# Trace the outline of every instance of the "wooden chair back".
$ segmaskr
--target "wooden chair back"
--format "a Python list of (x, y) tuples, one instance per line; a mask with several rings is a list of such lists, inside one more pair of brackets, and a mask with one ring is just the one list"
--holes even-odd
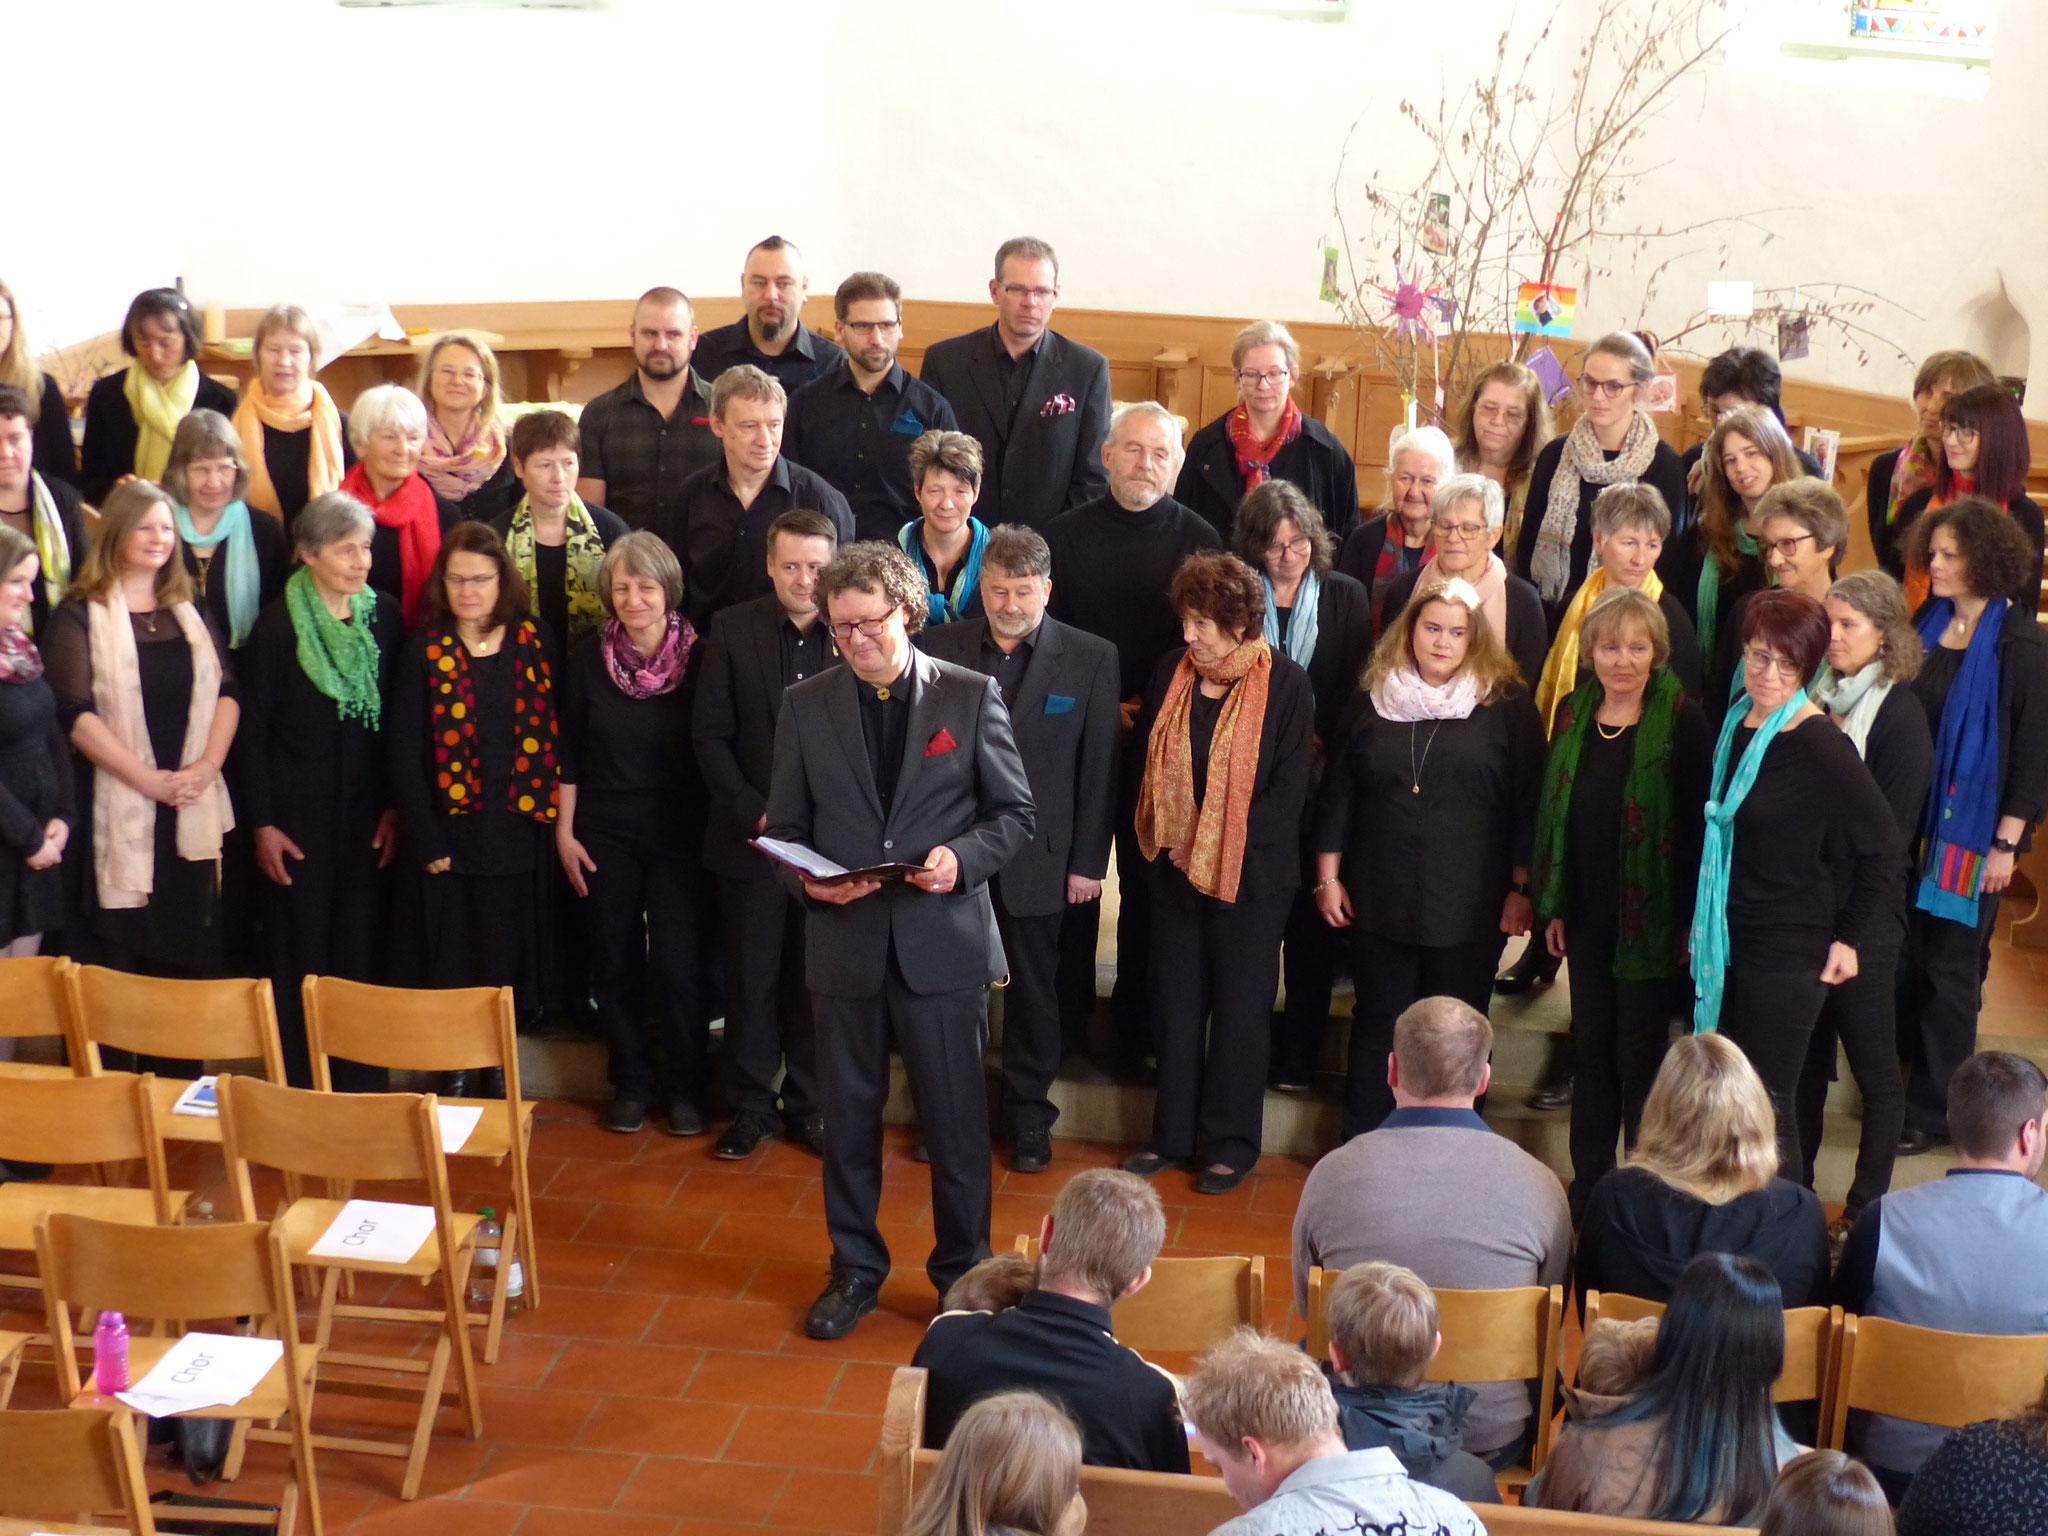
[(316, 1087), (332, 1088), (326, 1057), (336, 1056), (373, 1066), (414, 1071), (448, 1071), (501, 1068), (506, 1072), (506, 1101), (518, 1103), (516, 1025), (512, 988), (408, 989), (377, 986), (330, 977), (308, 975), (301, 985)]
[[(1473, 1511), (1489, 1536), (1618, 1536), (1671, 1536), (1679, 1527), (1668, 1521), (1586, 1514), (1527, 1506), (1526, 1505), (1472, 1505)], [(1736, 1536), (1755, 1527), (1715, 1528)]]
[(1543, 1469), (1552, 1443), (1555, 1394), (1563, 1356), (1562, 1343), (1565, 1304), (1562, 1286), (1535, 1286), (1494, 1290), (1435, 1289), (1443, 1344), (1425, 1372), (1426, 1380), (1463, 1383), (1526, 1380), (1537, 1381), (1536, 1432), (1527, 1469), (1532, 1474)]
[(155, 1125), (150, 1091), (153, 1080), (149, 1075), (115, 1073), (89, 1077), (21, 1079), (0, 1075), (0, 1158), (16, 1161), (91, 1164), (139, 1160), (146, 1165), (151, 1190), (160, 1197), (159, 1222), (171, 1221), (163, 1147)]
[(218, 1087), (226, 1159), (235, 1181), (241, 1220), (258, 1220), (248, 1174), (251, 1162), (296, 1175), (342, 1181), (423, 1182), (436, 1189), (445, 1204), (448, 1189), (431, 1094), (344, 1094), (281, 1087), (253, 1077), (226, 1077)]
[(63, 1037), (76, 1059), (75, 1018), (67, 979), (78, 968), (74, 962), (62, 957), (42, 955), (0, 959), (0, 1038)]
[(1956, 1427), (1987, 1419), (2011, 1417), (2040, 1396), (2048, 1368), (2048, 1335), (2006, 1336), (1946, 1332), (1873, 1317), (1844, 1317), (1836, 1351), (1837, 1369), (1826, 1439), (1829, 1447), (1842, 1448), (1850, 1410), (1867, 1410), (1927, 1424)]
[(268, 979), (189, 980), (149, 977), (92, 965), (77, 967), (70, 980), (85, 1041), (88, 1071), (100, 1071), (100, 1045), (142, 1054), (200, 1061), (261, 1058), (268, 1080), (282, 1085), (286, 1080), (272, 989)]
[(155, 1536), (137, 1444), (127, 1410), (0, 1410), (0, 1516), (72, 1516), (79, 1512), (119, 1513), (130, 1536)]
[[(1820, 1404), (1820, 1424), (1828, 1424), (1829, 1396), (1833, 1381), (1833, 1345), (1844, 1315), (1840, 1308), (1810, 1307), (1787, 1310), (1784, 1314), (1785, 1334), (1784, 1365), (1772, 1388), (1773, 1403), (1814, 1401)], [(1666, 1305), (1625, 1294), (1591, 1291), (1584, 1296), (1586, 1329), (1603, 1318), (1626, 1322), (1646, 1318), (1662, 1318)]]
[[(1112, 1307), (1112, 1328), (1117, 1341), (1141, 1353), (1201, 1353), (1213, 1347), (1239, 1326), (1263, 1327), (1265, 1264), (1264, 1255), (1164, 1257), (1153, 1260), (1151, 1281), (1141, 1290)], [(1020, 1233), (1013, 1250), (1035, 1261), (1040, 1257), (1037, 1237)]]

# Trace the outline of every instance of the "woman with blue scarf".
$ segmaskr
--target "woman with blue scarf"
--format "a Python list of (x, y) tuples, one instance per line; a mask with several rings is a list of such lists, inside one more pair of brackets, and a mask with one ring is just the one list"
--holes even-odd
[(1974, 1051), (1988, 943), (2018, 852), (2048, 805), (2048, 643), (2026, 609), (2001, 596), (2039, 579), (2039, 558), (2016, 523), (1990, 501), (1970, 495), (1919, 517), (1909, 534), (1909, 565), (1930, 573), (1931, 596), (1914, 617), (1927, 655), (1913, 685), (1935, 730), (1933, 784), (1921, 824), (1899, 993), (1898, 1040), (1908, 1074), (1905, 1133), (1899, 1151), (1910, 1156), (1948, 1139), (1945, 1090), (1956, 1067)]
[(1831, 988), (1858, 975), (1858, 949), (1879, 919), (1899, 872), (1897, 839), (1890, 809), (1854, 745), (1807, 696), (1830, 643), (1830, 623), (1823, 604), (1802, 593), (1774, 590), (1751, 595), (1739, 622), (1744, 689), (1730, 705), (1715, 749), (1690, 947), (1695, 1032), (1722, 1031), (1747, 1054), (1773, 1101), (1781, 1169), (1797, 1170), (1801, 1156), (1794, 1097), (1815, 1025)]
[(171, 497), (184, 560), (201, 606), (237, 651), (245, 644), (262, 608), (281, 594), (290, 563), (283, 526), (268, 514), (254, 515), (244, 500), (250, 476), (239, 435), (225, 415), (203, 408), (185, 416), (176, 429), (161, 485)]
[(1315, 703), (1314, 765), (1303, 821), (1303, 886), (1296, 895), (1284, 937), (1285, 1008), (1275, 1027), (1269, 1073), (1270, 1087), (1300, 1093), (1312, 1085), (1329, 1016), (1341, 937), (1324, 922), (1309, 889), (1314, 883), (1313, 815), (1324, 744), (1332, 739), (1344, 707), (1355, 692), (1373, 642), (1369, 593), (1359, 581), (1332, 569), (1336, 545), (1313, 501), (1293, 482), (1269, 478), (1246, 495), (1237, 511), (1231, 545), (1233, 553), (1262, 576), (1266, 602), (1262, 636), (1275, 653), (1284, 654), (1307, 671)]
[(955, 431), (932, 430), (921, 435), (911, 447), (908, 461), (914, 492), (924, 515), (904, 525), (898, 535), (898, 545), (920, 565), (929, 591), (929, 624), (938, 625), (980, 615), (980, 569), (990, 530), (972, 514), (982, 480), (983, 460), (979, 443), (969, 435)]

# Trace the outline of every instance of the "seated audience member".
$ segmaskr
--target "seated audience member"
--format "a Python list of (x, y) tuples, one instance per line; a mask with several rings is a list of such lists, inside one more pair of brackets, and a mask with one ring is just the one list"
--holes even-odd
[(463, 518), (490, 523), (517, 500), (518, 491), (501, 420), (504, 406), (499, 383), (499, 366), (487, 343), (475, 333), (452, 331), (439, 336), (427, 352), (414, 389), (428, 407), (429, 429), (419, 469), (439, 499), (454, 506)]
[(1754, 1258), (1776, 1277), (1788, 1308), (1825, 1301), (1828, 1248), (1823, 1212), (1815, 1193), (1778, 1176), (1778, 1144), (1772, 1107), (1758, 1076), (1738, 1047), (1720, 1034), (1683, 1036), (1670, 1046), (1645, 1103), (1638, 1140), (1625, 1165), (1599, 1180), (1587, 1200), (1576, 1261), (1579, 1292), (1614, 1292), (1660, 1302), (1669, 1300), (1682, 1272), (1697, 1254), (1712, 1251)]
[(993, 1255), (977, 1264), (950, 1287), (941, 1302), (941, 1312), (998, 1313), (1013, 1308), (1037, 1287), (1037, 1262), (1023, 1254), (1012, 1251)]
[(1335, 567), (1368, 588), (1376, 633), (1394, 616), (1385, 603), (1394, 579), (1418, 570), (1435, 555), (1432, 533), (1433, 502), (1437, 486), (1456, 472), (1455, 454), (1448, 437), (1438, 428), (1426, 426), (1403, 433), (1391, 446), (1384, 499), (1376, 514), (1360, 523), (1343, 541)]
[(800, 249), (779, 235), (770, 235), (749, 249), (740, 279), (743, 318), (703, 333), (695, 348), (694, 366), (712, 385), (730, 367), (747, 364), (769, 374), (790, 394), (831, 370), (843, 358), (842, 350), (822, 334), (802, 324), (801, 315), (810, 290)]
[(355, 457), (347, 436), (348, 414), (338, 410), (328, 390), (313, 377), (321, 362), (322, 337), (318, 326), (302, 307), (281, 304), (270, 309), (257, 324), (252, 345), (254, 372), (232, 419), (249, 457), (248, 505), (281, 521), (288, 533), (301, 510), (315, 497), (337, 490)]
[(1543, 676), (1550, 642), (1548, 620), (1533, 585), (1509, 571), (1498, 553), (1506, 507), (1498, 485), (1482, 474), (1461, 472), (1440, 481), (1431, 501), (1431, 538), (1436, 554), (1418, 569), (1394, 577), (1385, 591), (1381, 627), (1402, 611), (1415, 592), (1455, 578), (1467, 580), (1480, 594), (1488, 622), (1515, 662), (1526, 687), (1533, 692), (1537, 680)]
[(1580, 1351), (1576, 1385), (1581, 1393), (1610, 1397), (1630, 1397), (1648, 1380), (1654, 1369), (1658, 1318), (1646, 1317), (1626, 1321), (1602, 1317), (1586, 1328)]
[(1555, 433), (1543, 383), (1527, 366), (1504, 359), (1477, 371), (1452, 413), (1450, 428), (1458, 470), (1485, 475), (1501, 488), (1506, 509), (1502, 547), (1512, 551), (1519, 547), (1519, 534), (1530, 477), (1537, 454)]
[(1921, 1466), (1898, 1512), (1898, 1536), (2039, 1536), (2048, 1504), (2048, 1383), (2039, 1398), (2010, 1418), (1981, 1421), (1952, 1433)]
[(576, 422), (565, 412), (544, 409), (523, 416), (512, 429), (507, 459), (524, 494), (515, 494), (508, 509), (490, 521), (529, 588), (553, 660), (567, 656), (583, 639), (604, 627), (606, 616), (598, 570), (606, 552), (629, 531), (624, 521), (603, 507), (587, 505), (578, 495), (580, 435)]
[[(1950, 1083), (1948, 1108), (1956, 1165), (1943, 1179), (1882, 1195), (1867, 1206), (1852, 1229), (1835, 1277), (1834, 1300), (1850, 1312), (1951, 1332), (1999, 1335), (2048, 1334), (2048, 1192), (2034, 1182), (2042, 1167), (2048, 1086), (2039, 1067), (2017, 1055), (1993, 1050), (1971, 1056), (1958, 1067)], [(1868, 1415), (1852, 1439), (1894, 1497), (1940, 1443), (1946, 1430), (1885, 1416)]]
[(690, 300), (675, 288), (653, 287), (637, 301), (628, 330), (636, 371), (621, 384), (588, 402), (579, 416), (582, 478), (576, 489), (586, 504), (608, 506), (634, 530), (650, 526), (658, 515), (673, 515), (679, 506), (683, 483), (693, 474), (719, 461), (719, 442), (711, 427), (711, 380), (690, 365), (698, 339)]
[(1584, 1513), (1718, 1525), (1749, 1524), (1759, 1517), (1779, 1467), (1798, 1450), (1778, 1426), (1770, 1395), (1784, 1360), (1783, 1297), (1768, 1271), (1752, 1259), (1706, 1252), (1687, 1265), (1658, 1328), (1653, 1371), (1638, 1393), (1626, 1398), (1597, 1397), (1579, 1389), (1564, 1388), (1568, 1416), (1531, 1498), (1540, 1507)]
[(1237, 404), (1194, 434), (1173, 491), (1176, 499), (1205, 518), (1228, 544), (1242, 499), (1269, 479), (1293, 484), (1302, 491), (1336, 540), (1342, 540), (1358, 522), (1359, 508), (1355, 465), (1339, 439), (1320, 421), (1302, 411), (1290, 392), (1300, 379), (1300, 349), (1288, 329), (1278, 322), (1260, 319), (1240, 330), (1233, 342), (1232, 367), (1240, 398)]
[(1029, 1391), (1006, 1391), (981, 1400), (964, 1413), (937, 1468), (917, 1496), (902, 1528), (902, 1536), (1082, 1536), (1088, 1512), (1080, 1492), (1081, 1440), (1071, 1419), (1050, 1401)]
[(934, 430), (920, 436), (909, 452), (910, 476), (919, 513), (890, 536), (921, 567), (929, 593), (929, 623), (936, 625), (977, 617), (982, 613), (981, 570), (989, 535), (988, 525), (972, 515), (980, 490), (983, 466), (980, 445), (964, 433)]
[(179, 423), (161, 485), (171, 495), (184, 563), (193, 583), (196, 600), (237, 651), (245, 644), (261, 609), (281, 594), (292, 563), (281, 523), (270, 517), (253, 517), (245, 498), (250, 473), (240, 439), (228, 418), (210, 410), (194, 410)]
[(2038, 613), (2044, 537), (2043, 511), (2025, 492), (2031, 461), (2029, 431), (2019, 403), (2005, 386), (1992, 382), (1974, 386), (1949, 398), (1940, 409), (1942, 455), (1932, 483), (1901, 504), (1886, 564), (1894, 567), (1908, 594), (1908, 604), (1916, 613), (1929, 595), (1930, 572), (1927, 555), (1912, 548), (1913, 526), (1923, 512), (1949, 506), (1968, 495), (1994, 503), (2023, 533), (2031, 556), (2013, 589), (1995, 594), (2010, 597), (2029, 614)]
[(1045, 1392), (1078, 1416), (1087, 1464), (1185, 1474), (1190, 1463), (1172, 1377), (1113, 1339), (1110, 1307), (1150, 1282), (1151, 1263), (1164, 1239), (1164, 1215), (1156, 1192), (1136, 1176), (1099, 1168), (1078, 1173), (1061, 1191), (1041, 1225), (1037, 1286), (1006, 1312), (944, 1312), (933, 1321), (911, 1362), (930, 1371), (925, 1430), (927, 1445), (945, 1445), (971, 1403), (991, 1392), (1018, 1389)]
[(1942, 408), (1951, 397), (1978, 385), (1996, 382), (1990, 365), (1966, 350), (1944, 350), (1929, 355), (1916, 370), (1911, 399), (1918, 419), (1915, 434), (1904, 448), (1878, 455), (1871, 463), (1866, 506), (1871, 545), (1881, 567), (1898, 579), (1904, 575), (1901, 539), (1909, 520), (1900, 516), (1903, 505), (1919, 491), (1931, 486), (1942, 464)]
[(1460, 1423), (1476, 1394), (1471, 1387), (1424, 1381), (1425, 1370), (1442, 1344), (1435, 1293), (1410, 1271), (1389, 1263), (1366, 1263), (1345, 1270), (1328, 1295), (1329, 1360), (1344, 1442), (1352, 1452), (1380, 1446), (1393, 1450), (1410, 1477), (1475, 1504), (1500, 1502), (1491, 1468), (1462, 1447)]
[(28, 402), (26, 418), (32, 429), (34, 458), (41, 473), (53, 481), (61, 480), (75, 492), (78, 475), (77, 449), (71, 435), (69, 410), (62, 391), (53, 376), (36, 365), (37, 354), (28, 337), (17, 299), (4, 280), (0, 280), (0, 386), (18, 387)]
[[(1397, 1107), (1376, 1130), (1354, 1138), (1319, 1161), (1303, 1187), (1293, 1231), (1295, 1305), (1306, 1315), (1309, 1268), (1340, 1269), (1375, 1260), (1401, 1264), (1434, 1288), (1493, 1289), (1562, 1283), (1571, 1254), (1571, 1227), (1563, 1191), (1551, 1170), (1503, 1136), (1496, 1136), (1472, 1106), (1489, 1081), (1493, 1033), (1485, 1015), (1456, 999), (1430, 996), (1408, 1008), (1396, 1023), (1387, 1073)], [(1524, 1384), (1484, 1383), (1464, 1423), (1464, 1444), (1497, 1470), (1519, 1461), (1532, 1435), (1532, 1402)]]
[[(1781, 403), (1782, 373), (1778, 360), (1762, 348), (1735, 347), (1715, 356), (1702, 371), (1699, 388), (1701, 406), (1709, 434), (1728, 415), (1745, 405), (1767, 409), (1783, 427), (1786, 423)], [(1685, 450), (1680, 457), (1690, 491), (1697, 492), (1704, 445), (1702, 441)], [(1795, 447), (1794, 454), (1805, 476), (1820, 478), (1822, 466), (1812, 455)], [(1687, 524), (1681, 523), (1673, 532), (1683, 532)]]
[(79, 485), (87, 502), (100, 507), (116, 483), (131, 474), (155, 482), (163, 473), (178, 422), (195, 407), (233, 415), (236, 397), (228, 387), (202, 373), (197, 362), (201, 348), (199, 319), (182, 293), (164, 287), (143, 292), (132, 301), (120, 331), (121, 350), (134, 360), (127, 368), (97, 380), (87, 396)]
[[(1815, 1450), (1799, 1455), (1784, 1466), (1766, 1504), (1760, 1527), (1760, 1536), (1894, 1536), (1893, 1513), (1877, 1481), (1868, 1468), (1839, 1450)], [(1973, 1525), (1969, 1529), (1980, 1536), (1987, 1528)]]
[(1483, 1536), (1483, 1527), (1470, 1509), (1449, 1493), (1410, 1478), (1394, 1451), (1384, 1446), (1349, 1450), (1340, 1426), (1339, 1407), (1321, 1370), (1299, 1348), (1240, 1328), (1200, 1361), (1185, 1385), (1185, 1401), (1203, 1453), (1220, 1470), (1228, 1489), (1247, 1513), (1217, 1528), (1210, 1536), (1303, 1536), (1312, 1532), (1411, 1532), (1418, 1536)]
[(369, 507), (375, 520), (370, 586), (397, 599), (409, 633), (421, 624), (443, 535), (461, 520), (453, 507), (436, 497), (418, 469), (428, 431), (427, 410), (412, 392), (399, 385), (381, 385), (358, 395), (348, 422), (349, 436), (360, 458), (344, 477), (340, 488)]
[(0, 524), (28, 537), (37, 551), (39, 569), (23, 628), (31, 635), (42, 632), (51, 610), (62, 600), (75, 571), (82, 567), (90, 547), (79, 493), (69, 482), (43, 473), (34, 463), (35, 421), (32, 399), (16, 386), (0, 383)]

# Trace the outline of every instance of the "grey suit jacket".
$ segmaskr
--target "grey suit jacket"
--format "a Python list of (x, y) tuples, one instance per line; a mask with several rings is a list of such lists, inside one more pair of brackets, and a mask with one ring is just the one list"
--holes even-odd
[[(1017, 685), (1009, 714), (1037, 813), (1033, 840), (996, 878), (1005, 909), (1017, 916), (1045, 916), (1064, 910), (1066, 876), (1073, 874), (1100, 881), (1107, 871), (1113, 829), (1119, 724), (1117, 651), (1110, 643), (1047, 616), (1043, 619), (1030, 661)], [(988, 622), (980, 617), (927, 630), (918, 637), (928, 654), (978, 671)]]
[[(993, 679), (913, 651), (914, 689), (904, 755), (889, 817), (882, 814), (863, 735), (855, 674), (840, 666), (786, 690), (776, 734), (767, 834), (804, 844), (850, 869), (892, 862), (922, 863), (938, 845), (950, 847), (960, 865), (955, 889), (941, 896), (895, 881), (849, 904), (811, 903), (806, 931), (807, 983), (815, 993), (865, 998), (882, 992), (891, 950), (910, 990), (927, 995), (986, 985), (1007, 971), (986, 883), (1024, 847), (1033, 829), (1035, 808), (1008, 717)], [(801, 893), (801, 882), (786, 872), (788, 882)]]

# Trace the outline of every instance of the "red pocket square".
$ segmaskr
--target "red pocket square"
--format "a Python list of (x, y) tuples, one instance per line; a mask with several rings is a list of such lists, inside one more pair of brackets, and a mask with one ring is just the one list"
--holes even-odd
[(948, 730), (943, 728), (930, 740), (924, 754), (927, 758), (956, 750), (957, 743)]

